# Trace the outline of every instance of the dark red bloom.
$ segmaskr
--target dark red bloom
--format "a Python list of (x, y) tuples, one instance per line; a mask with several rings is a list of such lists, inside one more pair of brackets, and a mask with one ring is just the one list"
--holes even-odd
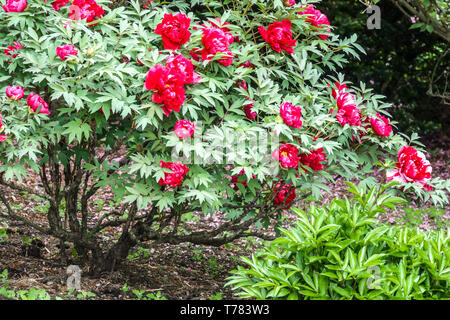
[(323, 170), (323, 165), (320, 161), (326, 161), (325, 154), (323, 151), (323, 148), (318, 148), (320, 149), (310, 151), (310, 153), (308, 153), (300, 154), (300, 164), (301, 162), (304, 166), (308, 166), (314, 171), (318, 171)]
[[(237, 175), (233, 175), (231, 178), (231, 182), (235, 184), (240, 183), (245, 187), (247, 187), (247, 180), (244, 180), (240, 177), (245, 176), (245, 171), (243, 168)], [(253, 174), (252, 179), (254, 179), (257, 177), (254, 175)]]
[(189, 53), (193, 59), (198, 62), (199, 61), (201, 60), (201, 54), (202, 50), (199, 48), (195, 48), (191, 50), (190, 51)]
[(56, 52), (59, 57), (63, 60), (66, 60), (68, 56), (77, 56), (78, 52), (78, 50), (72, 45), (64, 45), (56, 48)]
[(13, 45), (7, 47), (4, 51), (6, 56), (12, 56), (10, 57), (15, 58), (19, 55), (17, 53), (15, 54), (12, 53), (15, 52), (17, 50), (23, 49), (22, 45), (18, 42), (14, 42)]
[(245, 62), (240, 64), (239, 66), (241, 66), (247, 68), (252, 68), (256, 67), (249, 61), (247, 61)]
[(255, 120), (257, 115), (258, 114), (254, 111), (252, 109), (254, 105), (254, 103), (252, 102), (250, 103), (245, 105), (244, 108), (244, 112), (247, 118), (251, 120)]
[(282, 185), (281, 181), (280, 180), (275, 187), (274, 191), (275, 193), (274, 204), (278, 206), (282, 204), (287, 205), (286, 207), (282, 208), (283, 210), (291, 208), (296, 197), (295, 188), (290, 184)]
[(277, 21), (268, 26), (266, 30), (262, 25), (258, 29), (264, 40), (271, 45), (272, 49), (280, 53), (284, 50), (289, 53), (292, 54), (295, 50), (292, 48), (296, 46), (296, 40), (292, 36), (291, 26), (292, 24), (290, 20), (285, 19), (281, 22)]

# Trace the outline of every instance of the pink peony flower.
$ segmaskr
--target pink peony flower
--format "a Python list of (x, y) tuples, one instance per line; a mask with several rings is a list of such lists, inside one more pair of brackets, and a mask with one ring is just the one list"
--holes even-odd
[(181, 163), (168, 162), (160, 161), (160, 166), (163, 168), (168, 168), (173, 171), (172, 172), (172, 173), (165, 172), (165, 177), (160, 179), (158, 183), (161, 185), (168, 185), (173, 188), (179, 186), (181, 186), (184, 176), (188, 173), (189, 169), (189, 168)]
[(202, 28), (203, 36), (201, 40), (204, 47), (201, 53), (202, 60), (210, 60), (218, 53), (223, 53), (225, 56), (217, 61), (225, 66), (231, 65), (233, 61), (233, 55), (229, 48), (229, 46), (233, 41), (232, 37), (221, 28)]
[(426, 190), (429, 186), (425, 187), (427, 183), (427, 181), (431, 179), (432, 168), (430, 163), (422, 152), (416, 150), (414, 147), (404, 146), (399, 149), (398, 155), (398, 160), (395, 166), (397, 168), (393, 169), (387, 170), (387, 181), (393, 181), (391, 180), (402, 182), (412, 182), (421, 184)]
[(68, 56), (77, 56), (78, 52), (78, 50), (72, 45), (64, 45), (56, 48), (56, 52), (59, 57), (63, 60), (66, 60)]
[(295, 50), (292, 48), (296, 46), (296, 40), (292, 36), (291, 26), (292, 24), (290, 20), (285, 19), (281, 22), (277, 21), (268, 26), (267, 30), (262, 26), (259, 27), (258, 30), (265, 41), (271, 45), (272, 49), (279, 53), (280, 53), (284, 50), (289, 53), (292, 54)]
[(345, 127), (345, 124), (349, 124), (351, 126), (360, 126), (361, 124), (361, 117), (359, 109), (356, 106), (352, 105), (346, 105), (338, 110), (337, 115), (336, 113), (336, 118), (341, 125)]
[(35, 92), (31, 92), (27, 99), (27, 103), (30, 107), (34, 113), (39, 107), (41, 108), (39, 113), (41, 113), (49, 115), (50, 113), (49, 109), (49, 105), (44, 101), (40, 95), (36, 94), (33, 93)]
[(195, 130), (195, 126), (193, 122), (185, 120), (178, 120), (175, 125), (174, 128), (175, 133), (178, 137), (182, 139), (190, 137), (194, 134)]
[(28, 5), (27, 0), (6, 0), (6, 4), (2, 6), (5, 12), (22, 12), (26, 9), (27, 5)]
[(284, 143), (284, 144), (280, 146), (278, 150), (274, 150), (272, 153), (272, 158), (279, 161), (282, 167), (285, 168), (294, 168), (298, 167), (299, 162), (300, 158), (298, 156), (299, 150), (293, 145)]
[(286, 124), (294, 128), (299, 128), (302, 126), (301, 113), (301, 107), (297, 107), (293, 105), (289, 102), (284, 102), (280, 107), (280, 114)]
[[(314, 5), (309, 5), (308, 7), (304, 8), (303, 7), (304, 11), (298, 12), (298, 14), (303, 15), (309, 15), (306, 19), (307, 22), (313, 26), (318, 27), (316, 28), (326, 29), (329, 33), (330, 29), (330, 27), (329, 29), (330, 24), (326, 15), (324, 15), (321, 11), (314, 8)], [(325, 40), (329, 37), (328, 35), (320, 34), (319, 37), (324, 40)]]
[(183, 84), (201, 83), (201, 78), (198, 74), (194, 72), (194, 67), (191, 61), (186, 58), (182, 55), (175, 55), (171, 54), (168, 58), (166, 62), (166, 66), (184, 76)]
[(294, 187), (290, 184), (282, 185), (281, 181), (279, 182), (278, 182), (274, 189), (275, 196), (274, 200), (274, 204), (278, 206), (282, 204), (287, 205), (287, 206), (281, 209), (285, 210), (291, 208), (296, 197), (295, 191), (295, 187)]
[(252, 68), (256, 67), (249, 61), (247, 61), (245, 62), (240, 64), (239, 66), (241, 66), (245, 68)]
[(6, 140), (7, 139), (7, 135), (0, 135), (0, 142), (2, 142)]
[(8, 86), (6, 89), (6, 94), (8, 98), (15, 101), (19, 100), (24, 97), (24, 90), (22, 87), (18, 86)]
[(251, 120), (255, 120), (257, 115), (258, 114), (254, 111), (252, 109), (254, 105), (254, 103), (252, 102), (250, 103), (245, 105), (244, 108), (244, 112), (247, 118)]
[[(244, 180), (240, 177), (245, 176), (245, 171), (243, 168), (237, 175), (233, 175), (231, 178), (231, 182), (235, 184), (240, 183), (245, 187), (247, 187), (247, 180)], [(254, 175), (253, 174), (252, 179), (254, 179), (257, 177)]]

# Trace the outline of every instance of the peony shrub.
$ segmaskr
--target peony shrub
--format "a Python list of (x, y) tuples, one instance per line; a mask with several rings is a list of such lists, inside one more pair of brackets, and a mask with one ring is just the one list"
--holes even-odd
[[(418, 137), (407, 138), (395, 131), (395, 121), (388, 113), (389, 104), (362, 83), (358, 87), (346, 81), (338, 68), (364, 51), (356, 42), (357, 37), (341, 38), (332, 32), (333, 27), (317, 2), (301, 1), (169, 1), (131, 1), (117, 7), (107, 0), (44, 1), (40, 0), (7, 0), (0, 13), (0, 89), (1, 139), (0, 146), (0, 200), (9, 219), (20, 220), (45, 234), (73, 243), (80, 259), (89, 261), (96, 271), (111, 270), (125, 258), (131, 248), (142, 241), (220, 245), (245, 236), (263, 236), (260, 229), (271, 224), (278, 225), (285, 209), (309, 195), (320, 198), (338, 177), (359, 180), (368, 186), (377, 183), (371, 175), (378, 164), (397, 173), (387, 175), (401, 184), (397, 191), (442, 203), (446, 201), (443, 190), (449, 183), (432, 176), (421, 153), (408, 151)], [(45, 223), (13, 209), (10, 191), (24, 191), (49, 205)], [(187, 231), (183, 226), (194, 212), (224, 218), (210, 230)], [(115, 207), (98, 215), (92, 208), (93, 199), (106, 188), (114, 194)], [(31, 170), (40, 176), (40, 189), (30, 187), (23, 183)], [(115, 241), (105, 241), (100, 232), (112, 228), (115, 232)], [(406, 152), (395, 162), (399, 149)]]

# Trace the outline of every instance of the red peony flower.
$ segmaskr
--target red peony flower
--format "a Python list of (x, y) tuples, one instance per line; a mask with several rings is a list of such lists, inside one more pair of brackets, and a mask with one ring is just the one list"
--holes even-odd
[(272, 158), (276, 160), (280, 161), (282, 167), (285, 168), (294, 168), (298, 167), (298, 164), (300, 159), (298, 156), (299, 151), (294, 145), (285, 143), (279, 147), (279, 149), (272, 152)]
[(4, 131), (3, 130), (2, 128), (3, 126), (3, 122), (2, 124), (3, 118), (1, 114), (0, 115), (0, 132)]
[[(245, 175), (245, 171), (243, 168), (237, 175), (233, 175), (231, 178), (231, 182), (235, 184), (240, 183), (245, 187), (247, 187), (247, 180), (242, 180), (240, 177), (244, 175)], [(253, 174), (252, 179), (254, 179), (257, 177), (254, 175)]]
[(252, 102), (250, 103), (245, 105), (244, 108), (244, 112), (247, 118), (251, 120), (255, 120), (257, 115), (257, 113), (256, 112), (252, 110), (252, 108), (254, 105), (254, 103)]
[(199, 61), (201, 60), (201, 55), (202, 49), (198, 48), (195, 48), (191, 50), (190, 49), (189, 53), (194, 60), (198, 62)]
[(181, 186), (184, 176), (188, 173), (189, 169), (189, 168), (181, 163), (168, 162), (160, 161), (160, 166), (163, 168), (167, 168), (173, 171), (172, 172), (172, 173), (165, 172), (165, 177), (160, 179), (158, 183), (161, 185), (168, 185), (173, 188), (179, 186)]
[(237, 80), (237, 85), (238, 87), (243, 89), (246, 90), (249, 88), (247, 86), (245, 80), (240, 80), (242, 81)]
[(376, 134), (380, 135), (381, 136), (386, 136), (386, 137), (390, 135), (392, 131), (392, 127), (389, 125), (389, 121), (386, 117), (382, 116), (378, 113), (377, 113), (376, 117), (372, 118), (370, 118), (370, 122), (372, 127)]
[(336, 90), (334, 87), (332, 90), (332, 95), (334, 99), (337, 99), (340, 94), (345, 93), (348, 88), (347, 87), (345, 84), (340, 84), (339, 82), (335, 82)]
[[(330, 29), (330, 28), (325, 26), (329, 26), (330, 24), (326, 15), (324, 15), (321, 11), (314, 8), (314, 5), (310, 5), (307, 7), (303, 9), (307, 9), (304, 11), (298, 12), (298, 14), (303, 15), (309, 15), (306, 19), (307, 22), (312, 25), (318, 28), (326, 29), (329, 33)], [(318, 36), (322, 39), (325, 40), (330, 36), (326, 35), (322, 35), (324, 34)]]
[(27, 5), (28, 5), (27, 0), (6, 0), (6, 4), (2, 6), (5, 12), (22, 12), (26, 9)]
[(142, 4), (142, 7), (145, 9), (149, 9), (151, 8), (151, 4), (153, 0), (141, 0)]
[(95, 18), (101, 18), (104, 13), (104, 9), (100, 6), (93, 0), (73, 0), (72, 4), (69, 8), (69, 19), (74, 20), (82, 20), (86, 19), (87, 23), (91, 22), (95, 20)]
[(62, 7), (68, 4), (69, 0), (57, 0), (53, 2), (52, 5), (54, 11), (57, 11)]
[(201, 78), (198, 74), (194, 72), (194, 67), (191, 61), (186, 58), (181, 54), (176, 56), (171, 54), (166, 61), (166, 66), (175, 71), (183, 75), (184, 79), (183, 84), (201, 83)]
[(24, 90), (22, 87), (18, 86), (8, 86), (6, 89), (6, 94), (8, 98), (15, 101), (19, 100), (24, 97)]
[(231, 65), (233, 61), (233, 57), (232, 53), (229, 48), (229, 46), (233, 41), (232, 37), (220, 28), (203, 28), (203, 36), (201, 41), (204, 46), (204, 48), (201, 53), (203, 60), (211, 60), (218, 52), (225, 54), (225, 57), (219, 59), (218, 62), (225, 66)]
[(344, 107), (347, 106), (352, 106), (356, 107), (354, 95), (346, 91), (348, 89), (346, 85), (345, 84), (341, 84), (337, 82), (334, 84), (336, 85), (336, 89), (332, 88), (332, 95), (335, 100), (336, 98), (337, 106), (339, 109)]
[(39, 113), (41, 113), (49, 115), (50, 113), (49, 109), (49, 105), (44, 101), (40, 95), (36, 94), (33, 93), (35, 92), (31, 92), (27, 99), (27, 103), (30, 107), (34, 113), (40, 106), (41, 108)]
[(284, 102), (280, 107), (280, 114), (286, 124), (294, 128), (299, 128), (302, 126), (301, 113), (301, 107), (297, 107), (293, 105), (289, 102)]
[[(351, 126), (360, 126), (361, 124), (361, 117), (359, 109), (354, 105), (346, 105), (338, 110), (337, 115), (336, 113), (336, 118), (341, 125), (345, 127), (345, 124), (349, 124)], [(333, 109), (332, 112), (334, 111)]]
[(247, 61), (245, 62), (240, 64), (239, 66), (241, 66), (247, 68), (252, 68), (256, 67), (249, 61)]
[[(299, 159), (300, 157), (300, 161), (304, 166), (308, 166), (314, 171), (318, 171), (323, 170), (323, 165), (320, 161), (326, 161), (325, 155), (323, 151), (323, 148), (318, 148), (320, 149), (310, 151), (310, 153), (306, 154), (307, 153), (301, 154), (300, 153)], [(307, 171), (304, 168), (305, 172)]]
[(271, 45), (272, 49), (279, 53), (283, 50), (291, 54), (295, 51), (293, 49), (296, 45), (296, 40), (292, 36), (291, 26), (292, 24), (290, 20), (285, 19), (281, 22), (277, 21), (267, 27), (267, 31), (262, 25), (258, 29), (264, 40)]
[(179, 138), (183, 139), (189, 137), (190, 137), (194, 134), (195, 130), (195, 126), (193, 122), (185, 120), (178, 120), (175, 125), (174, 128), (175, 133)]
[(428, 161), (423, 153), (419, 151), (412, 147), (402, 146), (398, 153), (398, 160), (395, 166), (397, 168), (393, 169), (387, 170), (387, 181), (412, 182), (419, 183), (425, 187), (427, 181), (431, 179), (432, 168), (429, 161)]
[(78, 52), (78, 50), (72, 45), (64, 45), (56, 48), (56, 53), (62, 60), (66, 60), (68, 56), (77, 56)]
[(185, 102), (184, 76), (178, 72), (162, 65), (156, 65), (151, 67), (146, 76), (145, 87), (148, 90), (155, 90), (156, 92), (153, 96), (153, 102), (163, 104), (164, 115), (168, 116), (173, 111), (179, 112), (181, 105)]
[(180, 49), (182, 45), (186, 43), (189, 39), (191, 34), (188, 30), (190, 25), (191, 19), (183, 14), (179, 13), (175, 15), (171, 14), (165, 14), (161, 23), (157, 25), (155, 33), (161, 35), (163, 42), (164, 49), (175, 50)]
[(339, 94), (336, 100), (337, 104), (337, 107), (340, 109), (345, 107), (350, 106), (356, 107), (354, 95), (348, 92), (343, 92)]
[(14, 42), (12, 46), (8, 46), (4, 51), (6, 56), (12, 56), (10, 57), (15, 58), (19, 55), (16, 53), (17, 54), (12, 54), (12, 52), (15, 52), (17, 50), (23, 49), (22, 45), (18, 42)]
[[(222, 30), (225, 34), (225, 35), (228, 39), (230, 44), (236, 41), (236, 42), (240, 41), (238, 37), (234, 37), (231, 33), (228, 32), (232, 31), (225, 25), (229, 25), (231, 24), (227, 22), (223, 23), (221, 22), (220, 18), (215, 18), (214, 20), (210, 20), (208, 21), (210, 25), (214, 28), (218, 28)], [(199, 25), (203, 28), (207, 28), (210, 26), (203, 25)]]
[(282, 204), (287, 205), (286, 207), (282, 208), (283, 210), (291, 208), (296, 197), (295, 191), (295, 187), (294, 187), (290, 184), (282, 185), (281, 181), (280, 180), (275, 187), (274, 191), (276, 194), (274, 200), (274, 204), (278, 206)]

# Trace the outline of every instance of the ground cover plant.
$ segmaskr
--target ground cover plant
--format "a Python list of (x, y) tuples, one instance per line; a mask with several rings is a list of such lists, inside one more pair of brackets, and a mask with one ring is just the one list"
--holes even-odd
[(441, 299), (450, 297), (450, 253), (448, 229), (425, 232), (401, 226), (377, 225), (375, 219), (376, 215), (405, 200), (385, 192), (394, 184), (391, 182), (382, 187), (376, 186), (369, 190), (349, 183), (349, 191), (355, 195), (351, 198), (335, 199), (327, 206), (320, 208), (313, 205), (306, 212), (300, 209), (293, 209), (299, 216), (298, 222), (291, 228), (282, 230), (283, 236), (273, 241), (250, 258), (243, 258), (248, 268), (239, 267), (229, 279), (228, 285), (232, 285), (239, 296), (264, 299)]

